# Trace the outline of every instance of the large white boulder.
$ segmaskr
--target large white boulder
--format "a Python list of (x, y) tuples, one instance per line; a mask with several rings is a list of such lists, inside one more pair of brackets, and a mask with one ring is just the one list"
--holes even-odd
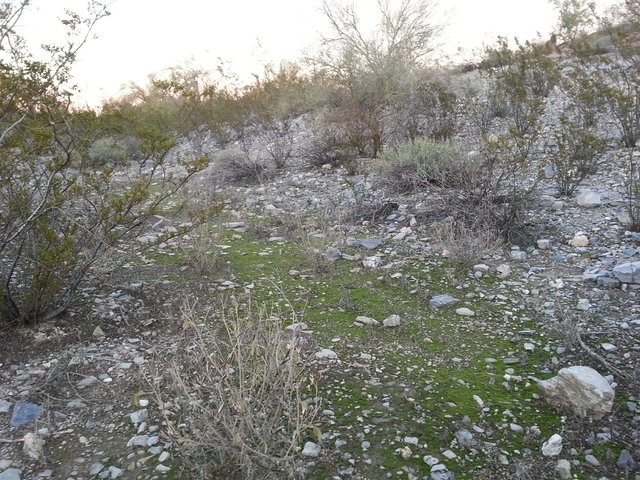
[(594, 369), (584, 366), (573, 366), (559, 370), (558, 375), (550, 379), (538, 382), (539, 389), (548, 402), (555, 406), (568, 409), (579, 416), (586, 417), (590, 416), (598, 419), (611, 412), (615, 393), (608, 381)]

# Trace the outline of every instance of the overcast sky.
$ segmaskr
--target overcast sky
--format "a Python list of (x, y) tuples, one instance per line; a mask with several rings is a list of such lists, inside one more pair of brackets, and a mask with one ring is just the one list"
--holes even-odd
[[(81, 51), (74, 70), (74, 77), (82, 92), (82, 99), (92, 105), (99, 104), (101, 99), (118, 95), (129, 82), (145, 84), (149, 74), (182, 64), (213, 71), (221, 59), (244, 81), (249, 81), (252, 73), (261, 71), (261, 65), (299, 58), (302, 52), (318, 44), (319, 34), (328, 30), (320, 10), (321, 0), (111, 0), (109, 4), (110, 16), (100, 21), (95, 30), (97, 38), (90, 41)], [(539, 33), (548, 36), (555, 21), (555, 14), (548, 0), (440, 0), (439, 5), (442, 12), (446, 11), (448, 26), (440, 40), (444, 45), (442, 49), (450, 55), (462, 48), (467, 54), (486, 43), (491, 43), (499, 35), (529, 39)], [(61, 32), (55, 27), (65, 8), (81, 11), (86, 2), (82, 0), (32, 0), (29, 13), (21, 19), (20, 32), (33, 44), (57, 40)], [(364, 17), (375, 10), (377, 0), (357, 0)], [(601, 5), (610, 4), (614, 0), (598, 0)], [(391, 0), (392, 5), (400, 0)]]

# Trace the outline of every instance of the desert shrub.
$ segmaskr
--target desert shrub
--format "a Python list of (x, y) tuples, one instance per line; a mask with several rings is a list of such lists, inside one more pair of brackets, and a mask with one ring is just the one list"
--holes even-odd
[(313, 136), (308, 145), (303, 151), (302, 156), (312, 167), (320, 167), (326, 164), (336, 167), (345, 163), (354, 158), (356, 154), (337, 133), (328, 128), (321, 129), (320, 132)]
[[(11, 324), (34, 324), (57, 316), (68, 308), (91, 267), (111, 248), (139, 233), (141, 229), (194, 174), (206, 167), (208, 159), (176, 159), (184, 168), (184, 173), (169, 177), (165, 174), (166, 158), (177, 140), (152, 126), (132, 125), (132, 133), (139, 141), (140, 158), (134, 158), (123, 172), (126, 176), (115, 176), (113, 168), (94, 169), (88, 151), (101, 138), (106, 138), (95, 113), (71, 111), (67, 87), (72, 63), (95, 23), (107, 14), (102, 6), (91, 2), (88, 18), (73, 14), (62, 21), (71, 36), (67, 47), (51, 47), (52, 56), (49, 64), (34, 61), (13, 28), (28, 2), (16, 5), (8, 3), (0, 6), (0, 48), (3, 52), (0, 67), (0, 277), (2, 292), (0, 299), (0, 318)], [(161, 189), (151, 189), (153, 182), (161, 183)]]
[(477, 174), (481, 166), (476, 156), (470, 155), (460, 143), (452, 142), (437, 142), (429, 139), (421, 138), (413, 142), (408, 141), (385, 151), (382, 160), (378, 165), (377, 170), (378, 183), (396, 193), (406, 193), (430, 188), (469, 188), (475, 183)]
[(131, 159), (139, 154), (139, 140), (134, 137), (129, 136), (120, 138), (114, 137), (110, 137), (100, 138), (91, 144), (87, 152), (89, 161), (96, 166), (112, 166), (125, 165)]
[[(215, 318), (199, 318), (192, 307), (186, 304), (181, 311), (185, 336), (183, 345), (169, 367), (161, 365), (162, 380), (153, 386), (158, 394), (161, 409), (168, 415), (166, 422), (169, 436), (178, 440), (184, 462), (202, 479), (230, 478), (267, 479), (285, 478), (294, 472), (294, 463), (299, 454), (299, 447), (306, 437), (313, 434), (313, 423), (319, 407), (310, 400), (315, 396), (314, 379), (309, 375), (302, 339), (296, 332), (284, 331), (283, 321), (262, 309), (256, 310), (236, 306), (223, 309)], [(165, 394), (169, 396), (169, 408), (165, 408)]]
[(568, 119), (563, 115), (560, 120), (560, 124), (554, 131), (555, 146), (550, 153), (550, 159), (555, 171), (554, 179), (556, 183), (557, 190), (560, 195), (571, 196), (577, 188), (587, 176), (595, 173), (599, 159), (606, 146), (606, 142), (598, 136), (594, 127), (587, 128)]
[(468, 267), (475, 265), (485, 256), (494, 254), (503, 246), (504, 242), (498, 231), (490, 222), (484, 223), (488, 218), (476, 218), (471, 226), (463, 220), (449, 217), (444, 220), (433, 224), (433, 232), (434, 240), (443, 247), (448, 257), (458, 261)]
[(243, 181), (247, 182), (260, 183), (272, 173), (267, 164), (263, 161), (255, 157), (248, 150), (229, 149), (219, 151), (216, 156), (215, 161), (217, 168), (224, 180), (232, 182), (238, 182)]

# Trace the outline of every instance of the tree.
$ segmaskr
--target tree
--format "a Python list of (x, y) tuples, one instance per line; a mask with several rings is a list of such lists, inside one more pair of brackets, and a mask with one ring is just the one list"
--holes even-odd
[[(28, 5), (28, 1), (2, 3), (0, 11), (0, 318), (12, 324), (21, 323), (32, 325), (59, 315), (67, 309), (91, 266), (112, 246), (136, 233), (152, 215), (158, 212), (163, 201), (185, 185), (190, 177), (206, 166), (207, 158), (186, 160), (178, 158), (183, 168), (182, 173), (174, 174), (167, 169), (168, 152), (176, 145), (176, 138), (148, 125), (135, 125), (133, 132), (139, 139), (140, 156), (128, 159), (116, 181), (114, 169), (109, 167), (97, 170), (91, 166), (88, 152), (92, 143), (110, 133), (113, 126), (92, 112), (74, 110), (71, 104), (72, 92), (65, 88), (70, 77), (69, 72), (77, 53), (87, 40), (97, 22), (108, 14), (103, 4), (90, 2), (86, 18), (71, 12), (62, 21), (69, 33), (67, 45), (46, 47), (51, 59), (46, 62), (34, 60), (15, 28)], [(151, 183), (164, 182), (160, 191), (152, 192)]]
[(361, 130), (366, 140), (366, 146), (371, 156), (376, 157), (383, 147), (387, 133), (384, 122), (384, 117), (394, 97), (402, 93), (405, 80), (411, 70), (421, 65), (433, 48), (433, 42), (442, 27), (434, 22), (435, 4), (432, 0), (403, 0), (396, 9), (391, 8), (389, 0), (378, 0), (378, 30), (372, 34), (366, 33), (354, 4), (345, 6), (324, 2), (322, 11), (331, 28), (331, 34), (323, 38), (324, 51), (316, 60), (316, 65), (331, 78), (347, 101), (343, 103), (344, 116), (353, 122), (353, 127)]

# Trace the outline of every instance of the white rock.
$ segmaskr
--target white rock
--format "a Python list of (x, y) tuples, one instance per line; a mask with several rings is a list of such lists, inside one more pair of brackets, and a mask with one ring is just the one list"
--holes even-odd
[(542, 454), (545, 456), (556, 456), (560, 454), (563, 447), (562, 442), (563, 440), (561, 436), (557, 434), (553, 434), (547, 441), (545, 441), (542, 447)]
[(333, 350), (325, 348), (324, 348), (319, 351), (315, 353), (315, 358), (319, 359), (330, 360), (336, 360), (338, 359), (338, 355)]
[(550, 240), (546, 239), (541, 239), (537, 240), (537, 247), (541, 250), (546, 250), (550, 248)]
[(571, 479), (571, 465), (569, 461), (565, 459), (559, 459), (555, 468), (555, 472), (559, 477), (561, 479)]
[(364, 267), (373, 269), (379, 267), (382, 263), (382, 258), (377, 256), (373, 256), (371, 257), (365, 257), (362, 261)]
[(589, 245), (589, 240), (587, 236), (583, 234), (575, 234), (575, 235), (572, 239), (568, 241), (568, 244), (574, 247), (585, 247)]
[(42, 458), (44, 454), (43, 450), (45, 443), (44, 439), (40, 438), (37, 434), (31, 433), (26, 433), (23, 439), (23, 451), (26, 455), (35, 460), (38, 460)]
[(470, 317), (475, 315), (475, 313), (471, 310), (470, 309), (465, 307), (461, 307), (461, 308), (456, 309), (456, 314), (461, 316)]
[(355, 324), (362, 325), (373, 326), (380, 325), (378, 321), (370, 317), (362, 316), (357, 316), (355, 320)]
[(584, 417), (591, 416), (598, 419), (611, 412), (615, 393), (608, 381), (594, 369), (584, 366), (573, 366), (559, 370), (557, 376), (547, 380), (537, 382), (541, 392), (548, 402), (556, 406), (570, 409), (573, 413)]

